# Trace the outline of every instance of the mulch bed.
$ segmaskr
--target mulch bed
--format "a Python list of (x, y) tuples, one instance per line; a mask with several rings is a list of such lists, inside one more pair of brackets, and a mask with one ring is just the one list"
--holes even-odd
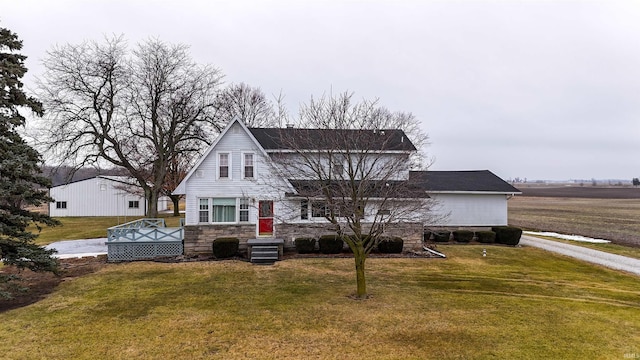
[(27, 290), (15, 293), (13, 299), (0, 299), (0, 312), (2, 312), (31, 304), (43, 299), (48, 294), (52, 292), (61, 282), (92, 273), (97, 271), (107, 265), (106, 255), (95, 257), (90, 257), (66, 259), (60, 259), (60, 275), (56, 275), (48, 272), (35, 272), (28, 270), (19, 271), (15, 266), (4, 266), (0, 272), (7, 275), (14, 274), (19, 275), (21, 279), (15, 282), (19, 287), (27, 288)]

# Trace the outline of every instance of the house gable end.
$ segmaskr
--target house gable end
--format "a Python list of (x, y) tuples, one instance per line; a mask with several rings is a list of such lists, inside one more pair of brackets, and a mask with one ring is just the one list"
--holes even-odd
[(186, 194), (186, 184), (190, 178), (196, 174), (204, 161), (211, 155), (216, 156), (217, 152), (215, 150), (220, 142), (224, 139), (234, 126), (236, 123), (241, 129), (251, 140), (263, 156), (268, 156), (264, 149), (247, 128), (242, 121), (235, 119), (228, 124), (200, 158), (187, 174), (185, 177), (172, 193), (178, 195)]

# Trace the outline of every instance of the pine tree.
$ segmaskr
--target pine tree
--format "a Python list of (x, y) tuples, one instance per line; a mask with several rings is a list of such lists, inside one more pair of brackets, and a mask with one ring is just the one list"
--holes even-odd
[[(17, 53), (23, 46), (16, 34), (5, 28), (0, 28), (0, 257), (5, 265), (14, 265), (21, 269), (26, 268), (35, 271), (48, 271), (57, 272), (58, 266), (57, 259), (50, 257), (55, 251), (45, 249), (34, 242), (37, 235), (27, 231), (29, 225), (34, 223), (38, 230), (43, 225), (53, 226), (60, 223), (46, 215), (26, 210), (27, 206), (39, 206), (52, 201), (46, 190), (50, 185), (49, 180), (40, 174), (39, 165), (43, 162), (40, 154), (26, 143), (17, 130), (25, 125), (25, 117), (20, 114), (19, 108), (29, 108), (39, 116), (43, 115), (42, 104), (35, 99), (25, 94), (21, 80), (27, 70), (24, 64), (25, 56)], [(0, 296), (10, 297), (9, 286), (10, 277), (0, 275)]]

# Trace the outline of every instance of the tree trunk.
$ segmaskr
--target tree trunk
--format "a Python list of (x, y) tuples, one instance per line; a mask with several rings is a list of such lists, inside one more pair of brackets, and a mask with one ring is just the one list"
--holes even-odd
[(148, 198), (147, 196), (148, 203), (147, 214), (146, 216), (150, 218), (154, 218), (158, 216), (158, 209), (159, 189), (149, 189), (148, 192)]
[(354, 256), (356, 271), (356, 278), (357, 290), (356, 297), (359, 299), (366, 299), (367, 297), (366, 283), (365, 274), (365, 267), (366, 255), (364, 251), (358, 245), (358, 249), (354, 252)]
[(173, 204), (173, 216), (178, 217), (176, 216), (180, 216), (179, 207), (180, 196), (178, 195), (171, 195), (169, 196)]

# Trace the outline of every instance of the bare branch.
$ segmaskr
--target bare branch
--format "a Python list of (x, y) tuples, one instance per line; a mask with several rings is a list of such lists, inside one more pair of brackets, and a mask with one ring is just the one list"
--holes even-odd
[(47, 71), (39, 83), (40, 95), (49, 111), (41, 127), (39, 146), (55, 161), (61, 164), (77, 167), (104, 162), (125, 168), (143, 189), (149, 202), (149, 215), (156, 215), (158, 194), (167, 186), (166, 179), (171, 164), (184, 156), (190, 158), (193, 153), (199, 154), (211, 140), (211, 134), (221, 127), (214, 116), (214, 104), (222, 76), (219, 70), (211, 66), (201, 66), (192, 61), (187, 46), (180, 44), (168, 44), (156, 39), (150, 39), (137, 45), (131, 52), (121, 36), (107, 39), (103, 42), (85, 42), (81, 44), (53, 47), (44, 62)]

